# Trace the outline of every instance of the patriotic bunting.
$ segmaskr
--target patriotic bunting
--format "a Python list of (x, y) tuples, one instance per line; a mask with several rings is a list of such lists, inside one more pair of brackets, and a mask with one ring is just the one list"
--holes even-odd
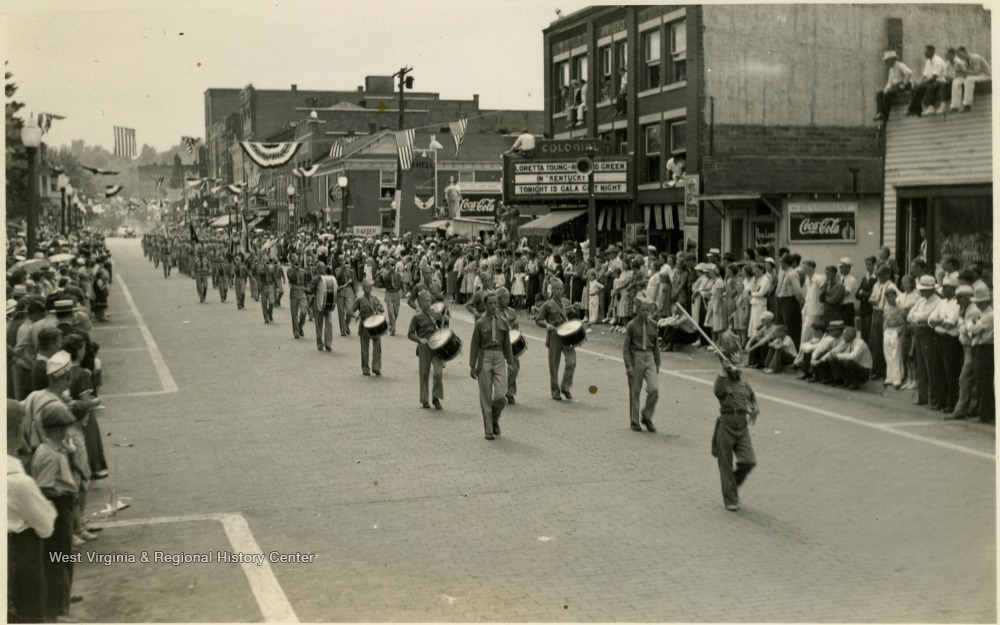
[(200, 141), (200, 139), (188, 136), (182, 136), (182, 141), (186, 148), (189, 153), (193, 153), (195, 148)]
[(64, 120), (65, 116), (47, 113), (39, 113), (38, 120), (38, 124), (41, 129), (43, 134), (47, 132), (50, 129), (52, 120)]
[(211, 187), (210, 191), (213, 195), (218, 193), (222, 188), (222, 186), (220, 185), (218, 186)]
[(301, 178), (304, 177), (312, 177), (318, 170), (319, 165), (314, 165), (308, 169), (300, 167), (293, 169), (294, 175)]
[(455, 143), (456, 149), (456, 155), (457, 155), (461, 147), (469, 120), (464, 118), (456, 122), (450, 122), (449, 127)]
[(235, 195), (240, 195), (245, 187), (245, 183), (239, 183), (235, 184), (226, 185), (228, 190)]
[(419, 210), (428, 210), (434, 206), (435, 200), (433, 196), (429, 198), (425, 201), (420, 200), (420, 198), (415, 195), (414, 197), (414, 201)]
[(185, 182), (188, 188), (199, 188), (204, 186), (208, 179), (206, 178), (186, 178)]
[(121, 185), (107, 185), (105, 191), (105, 196), (110, 198), (118, 194), (123, 188)]
[(161, 188), (164, 181), (165, 177), (161, 175), (162, 176), (151, 175), (152, 180), (155, 182), (158, 189)]
[(411, 169), (413, 157), (415, 132), (414, 128), (408, 130), (393, 132), (396, 142), (402, 171)]
[(135, 157), (137, 153), (136, 146), (135, 130), (118, 126), (114, 126), (114, 138), (115, 142), (114, 153), (117, 156), (124, 156), (130, 158)]
[(120, 173), (117, 171), (113, 171), (95, 167), (90, 167), (83, 165), (81, 165), (82, 168), (88, 171), (97, 175), (117, 175)]
[(261, 143), (241, 141), (239, 145), (246, 155), (259, 166), (266, 169), (279, 167), (289, 162), (294, 156), (302, 144), (297, 142), (277, 143)]
[(248, 183), (248, 188), (255, 188), (259, 185), (261, 173), (257, 172), (249, 176)]

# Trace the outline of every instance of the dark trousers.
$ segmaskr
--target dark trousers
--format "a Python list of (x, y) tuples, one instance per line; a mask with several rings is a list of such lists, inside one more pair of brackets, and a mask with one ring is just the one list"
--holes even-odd
[(196, 275), (196, 287), (200, 302), (204, 302), (207, 292), (207, 276), (203, 275)]
[(349, 287), (338, 289), (336, 297), (337, 305), (336, 307), (340, 331), (342, 335), (350, 333), (349, 318), (347, 314), (355, 300), (354, 295), (353, 288)]
[(855, 308), (854, 303), (845, 303), (841, 305), (841, 317), (846, 327), (855, 327)]
[(941, 83), (934, 81), (930, 81), (914, 88), (910, 104), (908, 108), (908, 114), (920, 115), (924, 107), (937, 107), (941, 101)]
[(791, 337), (797, 350), (799, 346), (802, 329), (802, 324), (801, 307), (795, 297), (778, 297), (776, 303), (776, 308), (775, 319), (776, 323), (786, 326), (788, 336)]
[(943, 394), (940, 402), (946, 411), (952, 411), (958, 402), (959, 396), (959, 380), (964, 360), (964, 350), (958, 338), (945, 334), (938, 334), (937, 339), (944, 372), (942, 390)]
[[(722, 415), (717, 422), (712, 442), (713, 456), (717, 457), (724, 504), (738, 504), (738, 488), (756, 464), (754, 452), (745, 415)], [(734, 455), (736, 462), (735, 472), (732, 464)]]
[(948, 394), (947, 385), (947, 373), (945, 353), (945, 343), (943, 335), (935, 333), (932, 340), (934, 346), (932, 354), (929, 381), (930, 389), (929, 402), (931, 406), (943, 409), (947, 407)]
[(995, 418), (994, 357), (993, 343), (982, 345), (977, 345), (972, 347), (976, 399), (977, 399), (979, 419), (983, 422), (994, 422)]
[(275, 299), (275, 284), (260, 284), (260, 303), (263, 316), (266, 321), (273, 321), (273, 311)]
[(769, 347), (766, 345), (750, 350), (748, 360), (749, 365), (753, 367), (765, 367), (766, 365), (768, 351)]
[(882, 310), (873, 310), (868, 326), (869, 327), (868, 338), (864, 340), (869, 347), (873, 360), (873, 374), (877, 377), (885, 377), (886, 373), (886, 365), (883, 341), (884, 335), (883, 331), (884, 319)]
[(46, 593), (45, 558), (42, 539), (30, 528), (16, 534), (8, 534), (8, 594), (8, 623), (38, 623), (45, 621), (45, 603)]
[(933, 380), (934, 372), (935, 332), (928, 327), (920, 326), (914, 329), (916, 371), (916, 379), (918, 390), (918, 404), (936, 404), (939, 399), (936, 381)]
[(53, 562), (48, 554), (60, 554), (67, 557), (73, 556), (72, 546), (75, 497), (71, 495), (67, 495), (50, 499), (57, 511), (53, 534), (43, 541), (44, 569), (46, 584), (46, 593), (45, 608), (47, 621), (54, 621), (56, 617), (67, 615), (69, 611), (71, 590), (73, 575), (73, 562)]
[(881, 90), (876, 93), (876, 103), (877, 113), (882, 116), (887, 120), (890, 114), (892, 98), (897, 94), (903, 92), (904, 90), (901, 85), (893, 85), (889, 90), (885, 91)]
[(871, 376), (871, 369), (859, 366), (856, 362), (849, 360), (841, 360), (833, 357), (830, 362), (834, 380), (850, 386), (852, 388), (858, 388), (870, 380)]
[(369, 367), (370, 343), (374, 345), (371, 356), (371, 369), (380, 373), (382, 364), (381, 359), (382, 354), (381, 337), (372, 337), (363, 323), (359, 323), (359, 333), (361, 348), (361, 364), (363, 373), (370, 373)]

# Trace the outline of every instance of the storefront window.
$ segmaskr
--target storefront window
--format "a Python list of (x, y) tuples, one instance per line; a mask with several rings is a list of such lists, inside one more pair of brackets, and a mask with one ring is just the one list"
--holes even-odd
[(934, 197), (934, 202), (936, 226), (934, 236), (934, 249), (938, 251), (936, 262), (948, 256), (958, 257), (963, 268), (972, 263), (991, 266), (993, 261), (993, 230), (992, 197)]

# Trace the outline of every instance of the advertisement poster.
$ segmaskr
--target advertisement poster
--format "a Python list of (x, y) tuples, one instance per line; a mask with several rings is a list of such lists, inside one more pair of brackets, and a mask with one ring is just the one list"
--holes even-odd
[(685, 205), (684, 214), (684, 219), (685, 223), (698, 223), (700, 214), (700, 177), (697, 173), (684, 176)]
[(646, 224), (632, 223), (626, 224), (624, 243), (626, 247), (632, 247), (636, 245), (640, 245), (644, 246), (648, 245), (648, 230)]
[(695, 254), (696, 259), (698, 256), (698, 225), (684, 225), (684, 249), (686, 252)]
[(796, 243), (825, 242), (856, 242), (857, 214), (858, 208), (856, 203), (846, 202), (816, 202), (802, 203), (788, 202), (789, 241)]
[(764, 247), (771, 251), (768, 253), (772, 255), (775, 253), (776, 235), (776, 224), (772, 221), (759, 221), (752, 223), (752, 239), (754, 248)]

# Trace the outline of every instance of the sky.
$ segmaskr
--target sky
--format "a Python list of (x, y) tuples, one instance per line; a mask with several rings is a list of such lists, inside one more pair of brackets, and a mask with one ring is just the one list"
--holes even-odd
[(289, 89), (294, 82), (300, 90), (354, 90), (369, 75), (390, 75), (404, 66), (413, 66), (414, 90), (440, 93), (442, 98), (467, 99), (478, 93), (482, 109), (543, 109), (543, 29), (557, 19), (556, 8), (566, 15), (595, 3), (576, 0), (422, 0), (416, 3), (399, 0), (338, 1), (300, 0), (281, 2), (256, 0), (170, 1), (111, 0), (79, 2), (63, 0), (5, 0), (0, 8), (4, 58), (19, 88), (14, 99), (26, 104), (21, 114), (45, 112), (66, 116), (45, 135), (47, 145), (68, 145), (74, 138), (113, 149), (113, 125), (135, 128), (138, 147), (146, 143), (161, 151), (177, 144), (183, 134), (204, 138), (204, 91), (209, 88), (240, 88), (249, 83), (260, 89)]

